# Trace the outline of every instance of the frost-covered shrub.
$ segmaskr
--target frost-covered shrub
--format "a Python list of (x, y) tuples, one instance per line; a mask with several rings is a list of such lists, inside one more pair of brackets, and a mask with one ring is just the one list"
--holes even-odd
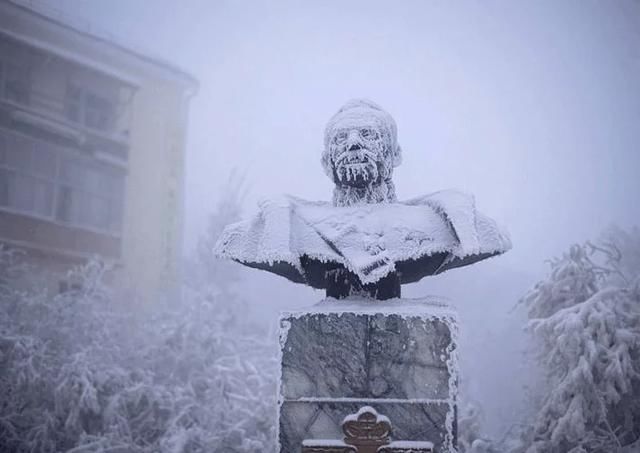
[(259, 452), (272, 450), (275, 397), (275, 340), (242, 335), (226, 324), (225, 309), (219, 301), (190, 292), (181, 306), (164, 305), (134, 312), (126, 304), (113, 302), (101, 281), (106, 268), (96, 260), (76, 271), (76, 277), (82, 284), (80, 288), (52, 298), (36, 293), (2, 293), (0, 304), (0, 444), (9, 452), (53, 452), (69, 450), (75, 452)]
[(523, 299), (529, 311), (530, 322), (528, 327), (537, 345), (539, 363), (547, 374), (546, 395), (533, 424), (528, 452), (574, 453), (581, 452), (611, 452), (638, 441), (640, 437), (640, 231), (636, 228), (629, 232), (612, 228), (598, 242), (572, 246), (562, 257), (551, 261), (551, 275), (547, 279), (538, 283)]
[(52, 298), (36, 293), (2, 293), (0, 304), (0, 444), (9, 451), (24, 452), (90, 451), (155, 452), (259, 452), (272, 450), (275, 397), (275, 340), (242, 335), (226, 324), (225, 308), (219, 301), (191, 292), (180, 307), (168, 305), (134, 312), (125, 304), (113, 302), (101, 281), (106, 268), (96, 260), (75, 271), (82, 287)]

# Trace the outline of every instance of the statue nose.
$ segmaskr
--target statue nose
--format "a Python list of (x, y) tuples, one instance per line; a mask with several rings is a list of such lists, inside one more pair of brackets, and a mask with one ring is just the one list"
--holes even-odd
[(347, 149), (350, 151), (356, 151), (360, 149), (361, 149), (360, 138), (359, 134), (357, 130), (350, 130), (349, 133), (347, 141)]

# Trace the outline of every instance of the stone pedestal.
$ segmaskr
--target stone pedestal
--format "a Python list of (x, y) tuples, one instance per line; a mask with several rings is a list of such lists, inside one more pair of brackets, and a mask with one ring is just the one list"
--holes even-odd
[(456, 315), (439, 300), (427, 298), (418, 300), (392, 299), (384, 302), (358, 299), (335, 300), (328, 299), (305, 311), (284, 313), (281, 317), (281, 376), (279, 388), (279, 435), (280, 453), (298, 453), (305, 439), (342, 439), (341, 424), (345, 416), (357, 412), (362, 406), (370, 406), (390, 419), (393, 429), (392, 438), (408, 441), (431, 441), (437, 453), (452, 452), (456, 435), (456, 396), (457, 374), (456, 349)]

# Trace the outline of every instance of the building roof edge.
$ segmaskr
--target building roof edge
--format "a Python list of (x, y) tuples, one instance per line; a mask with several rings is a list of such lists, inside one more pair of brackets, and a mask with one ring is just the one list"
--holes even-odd
[[(97, 42), (115, 49), (139, 60), (155, 68), (170, 74), (175, 78), (177, 78), (194, 90), (199, 89), (199, 82), (197, 78), (178, 66), (159, 57), (149, 55), (140, 50), (136, 50), (131, 46), (118, 42), (114, 36), (102, 36), (96, 31), (84, 30), (78, 25), (73, 24), (63, 18), (61, 12), (57, 13), (62, 17), (58, 18), (54, 17), (41, 9), (45, 5), (36, 5), (33, 1), (19, 0), (7, 0), (12, 5), (36, 15), (40, 18)], [(87, 22), (87, 28), (91, 27)]]

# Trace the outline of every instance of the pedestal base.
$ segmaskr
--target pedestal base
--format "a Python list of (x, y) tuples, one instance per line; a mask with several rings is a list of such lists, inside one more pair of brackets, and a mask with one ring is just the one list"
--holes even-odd
[(279, 441), (281, 453), (299, 452), (304, 439), (341, 439), (343, 418), (364, 406), (370, 406), (389, 418), (393, 427), (392, 438), (410, 441), (432, 441), (437, 453), (453, 450), (456, 434), (456, 394), (457, 374), (456, 351), (456, 315), (437, 299), (375, 301), (351, 299), (341, 300), (328, 299), (306, 311), (285, 313), (281, 317), (281, 378), (279, 388)]

